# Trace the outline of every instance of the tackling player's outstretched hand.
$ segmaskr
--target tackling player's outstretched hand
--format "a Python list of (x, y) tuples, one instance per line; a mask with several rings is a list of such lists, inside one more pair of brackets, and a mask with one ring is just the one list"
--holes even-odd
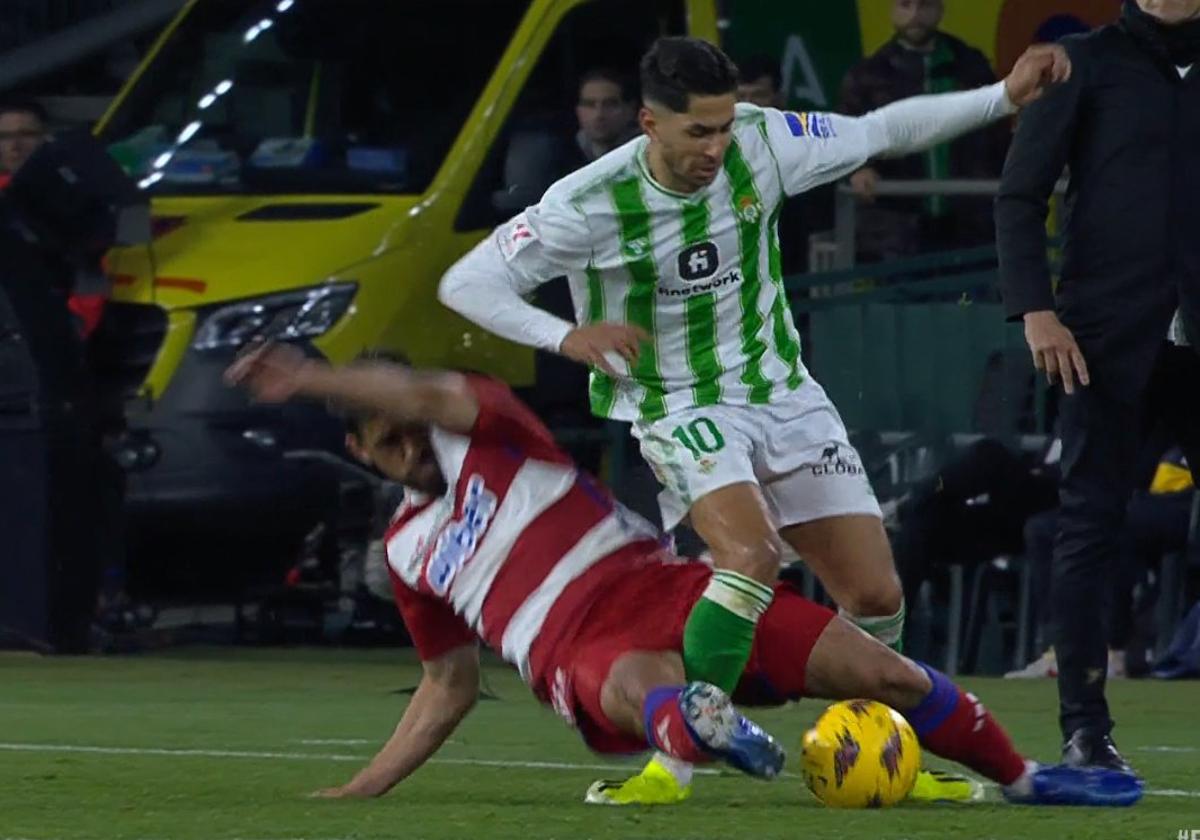
[(226, 371), (224, 377), (227, 384), (246, 388), (257, 400), (269, 403), (284, 402), (297, 394), (303, 385), (304, 375), (314, 363), (297, 348), (291, 345), (266, 343), (251, 349), (241, 355)]
[(1040, 44), (1029, 47), (1020, 57), (1005, 80), (1007, 95), (1011, 102), (1018, 107), (1024, 107), (1042, 96), (1049, 86), (1067, 81), (1071, 74), (1071, 62), (1066, 50), (1062, 46), (1055, 44)]
[(315, 791), (309, 794), (307, 798), (332, 799), (356, 799), (373, 798), (379, 794), (368, 791), (354, 788), (351, 784), (341, 786), (328, 788)]
[(649, 334), (639, 326), (609, 323), (597, 323), (574, 328), (569, 332), (560, 345), (560, 352), (569, 358), (599, 369), (612, 376), (619, 376), (606, 358), (606, 354), (615, 352), (631, 365), (635, 362), (639, 354), (641, 342), (651, 340)]

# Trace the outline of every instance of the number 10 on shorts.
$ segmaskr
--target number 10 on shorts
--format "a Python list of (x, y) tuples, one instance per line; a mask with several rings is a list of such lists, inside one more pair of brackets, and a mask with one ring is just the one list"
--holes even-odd
[(716, 425), (706, 417), (700, 417), (687, 424), (678, 426), (672, 431), (671, 436), (689, 450), (695, 459), (699, 460), (703, 454), (711, 454), (719, 451), (725, 447), (725, 440)]

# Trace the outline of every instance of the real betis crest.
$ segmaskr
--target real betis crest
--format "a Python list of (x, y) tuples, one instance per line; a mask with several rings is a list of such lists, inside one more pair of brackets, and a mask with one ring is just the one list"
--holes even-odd
[(750, 196), (742, 196), (738, 202), (737, 216), (744, 222), (748, 224), (753, 224), (757, 223), (761, 216), (761, 206)]

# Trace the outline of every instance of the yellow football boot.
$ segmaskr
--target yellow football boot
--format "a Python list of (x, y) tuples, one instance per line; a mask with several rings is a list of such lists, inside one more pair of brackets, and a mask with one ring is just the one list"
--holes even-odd
[(983, 787), (979, 782), (967, 777), (938, 770), (922, 770), (918, 772), (915, 784), (908, 798), (920, 802), (969, 802), (980, 801), (985, 793)]
[(597, 780), (590, 786), (585, 796), (585, 802), (591, 804), (624, 806), (629, 805), (671, 805), (684, 801), (691, 795), (692, 785), (681, 786), (672, 773), (654, 757), (646, 765), (640, 773), (622, 781)]

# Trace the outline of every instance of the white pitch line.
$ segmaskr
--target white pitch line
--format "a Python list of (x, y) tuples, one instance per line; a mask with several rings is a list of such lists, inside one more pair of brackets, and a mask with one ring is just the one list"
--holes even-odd
[[(110, 747), (60, 744), (11, 743), (0, 742), (0, 751), (120, 755), (142, 755), (187, 757), (305, 760), (322, 760), (340, 762), (364, 762), (370, 757), (358, 755), (236, 750), (219, 750), (176, 748)], [(622, 773), (635, 769), (633, 765), (572, 763), (568, 762), (435, 758), (426, 763), (436, 764), (529, 769), (582, 770)], [(1169, 797), (1200, 798), (1200, 791), (1172, 789), (1145, 789), (1145, 795)], [(706, 775), (721, 775), (722, 771), (710, 768), (696, 768), (694, 773)]]
[[(328, 753), (300, 753), (290, 752), (172, 748), (111, 747), (78, 745), (22, 743), (0, 743), (0, 751), (122, 755), (143, 755), (185, 757), (304, 760), (323, 760), (339, 762), (366, 762), (371, 756)], [(630, 772), (634, 765), (573, 763), (565, 762), (435, 758), (427, 763), (505, 768), (572, 770)], [(695, 772), (710, 775), (719, 775), (720, 771), (708, 768), (697, 768)]]
[(1150, 746), (1134, 747), (1135, 751), (1148, 752), (1175, 753), (1193, 753), (1198, 751), (1197, 747), (1158, 745), (1152, 745)]
[(300, 739), (293, 742), (304, 745), (311, 746), (346, 745), (365, 745), (373, 743), (367, 739)]

